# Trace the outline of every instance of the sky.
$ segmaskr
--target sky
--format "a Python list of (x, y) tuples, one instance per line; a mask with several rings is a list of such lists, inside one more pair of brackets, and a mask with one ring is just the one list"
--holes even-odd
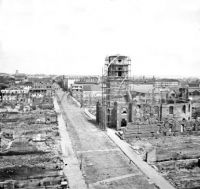
[(70, 75), (101, 75), (106, 56), (117, 54), (125, 55), (130, 57), (132, 61), (131, 72), (131, 76), (138, 75), (172, 77), (200, 77), (200, 0), (0, 0), (0, 72), (13, 73), (17, 70), (22, 73), (36, 74), (35, 73)]

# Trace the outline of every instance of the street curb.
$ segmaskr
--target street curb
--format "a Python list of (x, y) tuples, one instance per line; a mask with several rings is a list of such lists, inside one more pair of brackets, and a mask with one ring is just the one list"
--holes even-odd
[(90, 113), (88, 109), (86, 108), (84, 108), (84, 113), (92, 120), (96, 120), (96, 117)]
[(74, 102), (75, 102), (78, 107), (81, 107), (80, 101), (79, 103), (74, 97), (70, 95), (70, 97), (73, 101)]
[(122, 151), (141, 171), (157, 186), (161, 189), (175, 189), (174, 186), (170, 185), (172, 184), (168, 181), (154, 169), (145, 162), (131, 149), (129, 144), (124, 141), (123, 141), (116, 135), (112, 129), (107, 128), (107, 132), (106, 133), (108, 136)]

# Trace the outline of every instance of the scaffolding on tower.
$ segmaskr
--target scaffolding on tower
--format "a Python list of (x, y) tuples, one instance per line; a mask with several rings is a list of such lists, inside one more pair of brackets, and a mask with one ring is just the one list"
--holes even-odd
[(112, 127), (111, 122), (111, 116), (113, 107), (115, 102), (119, 103), (124, 100), (125, 96), (127, 95), (130, 90), (129, 85), (130, 87), (131, 71), (131, 59), (127, 56), (117, 55), (113, 55), (115, 56), (110, 56), (106, 57), (104, 67), (102, 73), (102, 120), (101, 129), (105, 130), (107, 126), (108, 127)]

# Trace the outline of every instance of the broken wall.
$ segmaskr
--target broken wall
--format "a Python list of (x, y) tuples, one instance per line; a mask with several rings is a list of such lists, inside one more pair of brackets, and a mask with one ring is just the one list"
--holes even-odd
[(189, 103), (176, 103), (174, 104), (162, 104), (162, 118), (174, 118), (181, 121), (181, 120), (185, 119), (187, 120), (191, 120), (192, 113), (191, 108), (191, 104)]

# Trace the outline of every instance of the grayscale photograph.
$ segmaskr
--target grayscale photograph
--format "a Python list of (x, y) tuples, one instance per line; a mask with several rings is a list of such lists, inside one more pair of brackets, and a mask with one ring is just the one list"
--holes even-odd
[(0, 189), (200, 189), (200, 0), (0, 0)]

